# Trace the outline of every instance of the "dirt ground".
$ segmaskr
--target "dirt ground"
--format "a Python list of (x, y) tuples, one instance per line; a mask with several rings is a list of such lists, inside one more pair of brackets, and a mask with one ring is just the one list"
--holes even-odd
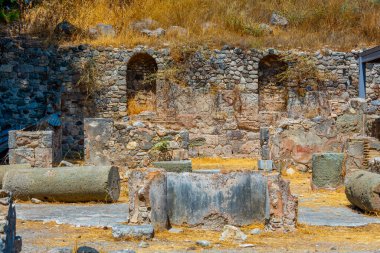
[[(95, 248), (100, 252), (108, 252), (114, 250), (133, 249), (137, 252), (202, 251), (206, 249), (196, 245), (196, 240), (209, 240), (212, 252), (218, 252), (223, 249), (228, 249), (224, 252), (233, 252), (242, 250), (239, 243), (223, 242), (219, 241), (220, 232), (209, 231), (184, 228), (184, 232), (179, 234), (172, 234), (168, 232), (156, 233), (154, 239), (148, 242), (148, 248), (139, 248), (139, 241), (118, 241), (113, 238), (110, 229), (73, 227), (68, 225), (60, 225), (53, 223), (32, 222), (18, 221), (17, 226), (18, 234), (23, 237), (23, 252), (47, 252), (50, 248), (61, 247), (68, 247), (74, 249), (84, 245)], [(242, 229), (249, 237), (243, 244), (254, 244), (252, 248), (247, 249), (243, 252), (375, 252), (380, 249), (380, 225), (371, 225), (353, 228), (341, 227), (323, 227), (299, 225), (297, 231), (286, 233), (263, 232), (257, 235), (250, 235), (249, 231), (254, 228), (264, 229), (262, 224), (246, 227)], [(300, 206), (348, 206), (349, 202), (345, 199), (344, 188), (336, 191), (310, 191), (310, 175), (297, 173), (294, 176), (283, 176), (291, 181), (292, 193), (299, 195)]]

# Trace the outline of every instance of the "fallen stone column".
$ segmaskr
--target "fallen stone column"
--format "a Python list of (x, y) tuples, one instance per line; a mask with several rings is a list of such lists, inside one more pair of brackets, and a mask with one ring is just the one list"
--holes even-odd
[(313, 155), (312, 162), (312, 188), (315, 189), (323, 188), (326, 189), (334, 189), (342, 185), (343, 185), (343, 181), (344, 173), (343, 169), (344, 153), (318, 153)]
[(120, 192), (120, 179), (117, 167), (111, 166), (87, 166), (85, 167), (70, 167), (48, 168), (38, 168), (20, 169), (9, 171), (5, 175), (3, 181), (3, 188), (13, 193), (16, 198), (24, 200), (35, 198), (45, 201), (74, 202), (102, 201), (109, 202), (113, 202), (118, 200)]
[(29, 164), (16, 164), (12, 165), (8, 165), (0, 166), (0, 188), (2, 188), (2, 182), (4, 177), (6, 173), (6, 172), (18, 169), (24, 169), (29, 168), (32, 166)]
[(357, 171), (353, 172), (346, 177), (346, 181), (345, 185), (346, 187), (345, 192), (348, 200), (354, 205), (365, 211), (380, 211), (380, 175), (375, 173), (369, 172), (362, 170)]

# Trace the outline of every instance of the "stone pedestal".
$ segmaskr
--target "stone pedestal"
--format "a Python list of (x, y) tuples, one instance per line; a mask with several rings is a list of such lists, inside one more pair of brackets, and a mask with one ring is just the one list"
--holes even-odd
[(315, 189), (323, 188), (324, 189), (335, 189), (342, 185), (343, 185), (344, 175), (343, 163), (344, 161), (344, 153), (318, 153), (313, 155), (312, 164), (312, 188)]

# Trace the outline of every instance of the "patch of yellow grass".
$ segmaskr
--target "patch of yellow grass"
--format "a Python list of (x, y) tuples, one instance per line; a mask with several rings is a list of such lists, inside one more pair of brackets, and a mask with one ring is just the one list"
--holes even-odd
[(257, 159), (249, 158), (229, 158), (209, 157), (206, 157), (202, 158), (193, 158), (192, 161), (192, 165), (194, 170), (207, 169), (219, 169), (223, 171), (249, 170), (257, 170)]
[[(156, 46), (168, 45), (173, 48), (178, 45), (201, 44), (207, 44), (211, 46), (220, 46), (224, 44), (230, 44), (248, 48), (257, 47), (267, 47), (315, 49), (327, 45), (334, 48), (350, 49), (364, 45), (374, 45), (380, 43), (380, 2), (373, 0), (338, 0), (322, 1), (318, 0), (288, 1), (269, 0), (263, 1), (239, 0), (235, 1), (225, 0), (159, 0), (132, 0), (128, 1), (98, 0), (49, 0), (41, 3), (27, 13), (25, 19), (29, 31), (48, 33), (53, 31), (56, 24), (63, 20), (67, 20), (85, 31), (90, 27), (100, 23), (112, 24), (118, 32), (118, 36), (114, 38), (101, 38), (90, 42), (80, 35), (75, 42), (84, 43), (88, 42), (96, 45), (122, 45), (130, 47), (140, 44)], [(171, 26), (181, 26), (188, 29), (188, 34), (181, 36), (174, 34), (169, 34), (161, 38), (150, 38), (130, 30), (129, 25), (134, 21), (146, 18), (151, 18), (159, 22), (160, 26), (166, 29)], [(281, 29), (274, 27), (273, 35), (262, 33), (258, 28), (260, 23), (268, 23), (273, 11), (280, 13), (289, 19), (289, 28)], [(203, 29), (207, 21), (209, 25), (209, 29)]]
[(300, 206), (311, 207), (334, 206), (349, 206), (350, 204), (345, 195), (343, 186), (335, 190), (326, 190), (322, 189), (318, 190), (311, 190), (311, 173), (302, 173), (297, 171), (294, 175), (289, 175), (283, 174), (284, 178), (290, 181), (290, 185), (292, 194), (298, 195), (300, 200), (299, 204)]
[(143, 104), (139, 103), (137, 99), (133, 98), (132, 98), (130, 99), (129, 99), (127, 104), (128, 108), (128, 115), (136, 115), (142, 112), (147, 111), (154, 111), (155, 108), (154, 107), (153, 103), (149, 103)]

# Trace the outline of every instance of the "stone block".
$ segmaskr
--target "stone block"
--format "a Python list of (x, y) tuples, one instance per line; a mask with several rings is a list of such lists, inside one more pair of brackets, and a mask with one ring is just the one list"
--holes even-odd
[(268, 171), (272, 171), (273, 169), (273, 161), (271, 160), (259, 160), (258, 163), (258, 169), (261, 170)]
[(169, 172), (191, 172), (192, 170), (192, 164), (191, 160), (184, 160), (182, 161), (163, 161), (153, 162), (152, 165), (158, 168), (164, 169)]
[(35, 162), (34, 166), (36, 167), (45, 168), (52, 167), (53, 165), (53, 149), (51, 148), (36, 148), (35, 151)]
[(333, 189), (343, 185), (344, 173), (343, 169), (344, 153), (319, 153), (313, 154), (312, 165), (312, 187), (316, 189), (320, 188)]
[(185, 225), (210, 229), (221, 230), (226, 224), (238, 226), (248, 225), (258, 221), (263, 221), (265, 216), (267, 182), (266, 177), (259, 173), (239, 172), (240, 173), (214, 174), (182, 173), (167, 173), (167, 196), (168, 214), (171, 225)]
[(84, 121), (85, 143), (85, 159), (87, 163), (101, 166), (110, 165), (110, 161), (108, 156), (104, 151), (108, 149), (108, 142), (112, 136), (113, 128), (113, 119), (95, 118), (85, 118)]
[(117, 225), (112, 228), (112, 234), (114, 238), (119, 239), (149, 239), (153, 238), (154, 234), (154, 229), (152, 225)]
[(175, 161), (188, 160), (189, 158), (188, 150), (182, 149), (177, 149), (172, 151), (172, 160)]
[(10, 149), (9, 152), (9, 164), (25, 164), (27, 163), (34, 167), (35, 163), (35, 154), (34, 149), (30, 148), (18, 148), (16, 149)]
[(16, 139), (16, 135), (17, 131), (13, 130), (12, 130), (8, 132), (8, 147), (9, 149), (13, 149), (17, 148)]

